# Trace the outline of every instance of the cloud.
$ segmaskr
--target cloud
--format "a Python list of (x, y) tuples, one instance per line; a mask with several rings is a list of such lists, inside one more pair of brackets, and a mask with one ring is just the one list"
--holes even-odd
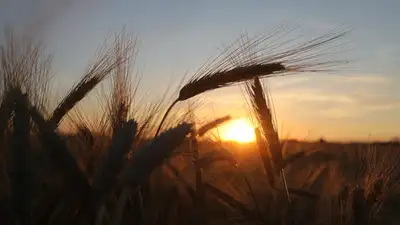
[(392, 101), (394, 102), (381, 103), (377, 104), (365, 105), (364, 108), (365, 110), (372, 111), (387, 111), (392, 110), (400, 106), (400, 102), (396, 101)]
[(351, 75), (349, 76), (337, 77), (337, 79), (341, 79), (340, 81), (347, 83), (367, 84), (371, 84), (375, 85), (380, 84), (386, 84), (390, 83), (391, 79), (390, 78), (386, 76), (370, 75)]
[(380, 59), (386, 61), (391, 61), (395, 59), (397, 59), (400, 54), (400, 45), (396, 43), (397, 44), (388, 44), (382, 45), (378, 48), (376, 56)]
[(274, 88), (280, 88), (293, 86), (300, 85), (305, 82), (309, 81), (313, 78), (310, 76), (286, 76), (288, 77), (283, 76), (276, 79), (272, 78), (263, 83), (267, 84), (269, 87)]
[(368, 117), (372, 115), (370, 114), (377, 113), (381, 113), (387, 111), (391, 111), (396, 108), (400, 107), (400, 101), (396, 100), (387, 100), (381, 99), (381, 101), (375, 101), (363, 100), (359, 99), (355, 104), (338, 105), (333, 107), (326, 108), (322, 108), (315, 113), (320, 116), (324, 118), (335, 119), (357, 118), (364, 117)]
[(347, 108), (342, 107), (340, 108), (332, 108), (323, 110), (319, 112), (319, 115), (326, 118), (338, 119), (339, 118), (350, 118), (359, 116), (359, 114), (354, 110)]
[(320, 75), (311, 77), (311, 76), (307, 77), (309, 78), (308, 80), (326, 83), (330, 83), (330, 84), (334, 81), (335, 85), (340, 84), (356, 84), (365, 85), (369, 84), (378, 85), (376, 84), (383, 85), (388, 84), (392, 81), (391, 77), (385, 75), (369, 74), (342, 74), (334, 75), (322, 74)]
[(278, 101), (282, 100), (283, 101), (295, 101), (300, 102), (298, 101), (316, 102), (320, 103), (323, 102), (340, 103), (347, 104), (354, 103), (355, 99), (348, 95), (331, 93), (325, 93), (321, 91), (309, 89), (300, 89), (292, 91), (285, 92), (283, 91), (279, 93), (272, 94), (273, 98), (277, 100)]

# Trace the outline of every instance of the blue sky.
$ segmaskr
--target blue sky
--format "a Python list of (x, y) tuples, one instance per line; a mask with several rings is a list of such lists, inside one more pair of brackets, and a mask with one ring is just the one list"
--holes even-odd
[[(157, 96), (161, 95), (171, 79), (178, 82), (187, 71), (188, 76), (206, 60), (218, 53), (217, 48), (235, 39), (243, 32), (256, 33), (268, 28), (272, 28), (285, 21), (293, 21), (300, 26), (305, 35), (314, 36), (323, 34), (330, 29), (345, 26), (354, 29), (350, 37), (354, 48), (345, 56), (354, 60), (350, 72), (330, 75), (304, 75), (293, 77), (274, 78), (268, 82), (274, 100), (275, 108), (282, 135), (298, 138), (314, 138), (323, 136), (329, 139), (347, 140), (351, 139), (386, 138), (400, 135), (400, 117), (400, 92), (397, 87), (400, 55), (400, 30), (398, 26), (400, 22), (400, 2), (392, 1), (355, 0), (349, 1), (340, 0), (336, 1), (315, 0), (311, 1), (222, 0), (218, 1), (150, 0), (137, 1), (133, 0), (85, 0), (69, 2), (44, 0), (0, 0), (0, 24), (29, 24), (39, 15), (50, 19), (43, 33), (48, 49), (55, 57), (56, 81), (61, 89), (67, 89), (71, 83), (79, 78), (96, 49), (108, 34), (119, 31), (124, 26), (128, 32), (138, 38), (138, 52), (137, 67), (143, 74), (142, 90)], [(234, 116), (246, 116), (245, 103), (240, 88), (234, 87), (206, 94), (205, 105), (198, 113), (200, 118), (213, 116), (221, 116), (228, 113)], [(157, 87), (150, 88), (150, 84), (155, 82)]]

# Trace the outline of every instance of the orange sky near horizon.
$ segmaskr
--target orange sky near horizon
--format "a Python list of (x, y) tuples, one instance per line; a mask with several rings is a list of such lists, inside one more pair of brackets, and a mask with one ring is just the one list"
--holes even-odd
[[(310, 89), (292, 88), (292, 84), (305, 82), (311, 79), (318, 79), (316, 75), (301, 75), (297, 76), (268, 79), (262, 80), (269, 87), (273, 102), (278, 131), (281, 139), (316, 140), (322, 137), (328, 140), (337, 141), (359, 141), (382, 140), (389, 140), (396, 136), (397, 130), (388, 125), (396, 122), (390, 121), (383, 123), (376, 123), (371, 127), (370, 116), (377, 111), (381, 112), (392, 108), (391, 103), (377, 102), (375, 106), (362, 106), (354, 97), (345, 95), (328, 94)], [(206, 93), (188, 101), (177, 104), (170, 116), (175, 117), (177, 111), (185, 112), (188, 102), (198, 101), (202, 102), (199, 108), (195, 110), (196, 118), (200, 121), (209, 121), (224, 116), (229, 115), (236, 119), (241, 119), (248, 120), (252, 123), (253, 114), (246, 102), (246, 95), (241, 86), (233, 86), (224, 88)], [(93, 93), (79, 105), (85, 108), (89, 119), (95, 117), (102, 109), (97, 102), (96, 94)], [(345, 76), (344, 80), (348, 79), (345, 84), (353, 86), (355, 81), (360, 82), (364, 82), (365, 88), (369, 88), (381, 79), (382, 84), (389, 82), (379, 77), (369, 78), (373, 81), (363, 80), (359, 77), (353, 76)], [(337, 104), (336, 108), (327, 106), (325, 104)], [(156, 100), (160, 98), (156, 96), (150, 96)], [(365, 123), (359, 123), (360, 117)], [(336, 76), (329, 79), (337, 80)], [(165, 104), (168, 104), (167, 98)]]

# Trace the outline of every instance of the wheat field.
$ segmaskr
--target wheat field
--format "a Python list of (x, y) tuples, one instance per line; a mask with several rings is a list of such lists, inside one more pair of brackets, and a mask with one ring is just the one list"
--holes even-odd
[[(98, 225), (161, 224), (322, 224), (326, 225), (367, 224), (397, 224), (400, 218), (397, 212), (400, 206), (399, 143), (334, 143), (322, 141), (308, 142), (279, 138), (269, 94), (262, 81), (271, 77), (317, 72), (332, 71), (347, 61), (333, 58), (336, 48), (350, 33), (345, 30), (336, 30), (295, 46), (282, 44), (272, 49), (259, 46), (268, 40), (270, 33), (252, 38), (240, 38), (214, 59), (203, 64), (193, 76), (179, 87), (177, 96), (171, 101), (164, 99), (149, 102), (137, 100), (138, 76), (130, 69), (136, 52), (135, 42), (123, 32), (116, 34), (110, 45), (102, 45), (82, 76), (62, 99), (52, 100), (51, 57), (45, 54), (39, 42), (6, 30), (4, 42), (0, 46), (0, 132), (0, 163), (1, 167), (0, 198), (1, 224), (37, 225), (90, 224)], [(229, 115), (210, 121), (195, 120), (196, 106), (171, 114), (177, 104), (220, 88), (228, 88), (234, 85), (241, 85), (255, 124), (256, 142), (244, 144), (214, 140), (211, 130), (232, 119)], [(81, 103), (87, 96), (99, 96), (100, 113), (95, 117), (87, 114)], [(107, 91), (97, 89), (102, 84), (107, 84)]]

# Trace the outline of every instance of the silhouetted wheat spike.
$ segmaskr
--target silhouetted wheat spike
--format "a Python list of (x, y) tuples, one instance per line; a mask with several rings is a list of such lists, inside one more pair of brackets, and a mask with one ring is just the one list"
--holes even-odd
[(46, 55), (42, 44), (39, 40), (15, 31), (11, 28), (6, 28), (0, 44), (0, 76), (2, 80), (0, 82), (0, 89), (11, 90), (9, 89), (18, 88), (29, 94), (28, 99), (32, 104), (39, 106), (47, 106), (49, 96), (49, 84), (51, 69), (51, 56)]
[[(72, 192), (66, 192), (62, 199), (62, 204), (59, 205), (60, 215), (53, 213), (49, 219), (49, 223), (53, 222), (59, 224), (61, 220), (67, 223), (76, 223), (77, 221), (81, 221), (85, 223), (91, 223), (91, 221), (95, 219), (95, 213), (93, 210), (92, 189), (85, 174), (82, 172), (75, 159), (68, 150), (66, 143), (56, 131), (56, 126), (49, 121), (46, 121), (34, 106), (32, 106), (28, 109), (32, 119), (37, 126), (40, 132), (40, 138), (44, 147), (49, 155), (56, 169), (58, 169), (65, 180), (67, 186), (64, 188), (75, 190)], [(78, 213), (72, 217), (64, 213), (68, 213), (71, 207), (78, 207)], [(70, 219), (71, 221), (65, 220)]]
[(11, 117), (11, 115), (14, 110), (15, 106), (14, 102), (16, 98), (18, 95), (18, 91), (14, 90), (9, 90), (11, 91), (7, 91), (3, 96), (3, 98), (0, 107), (0, 140), (1, 140), (7, 127), (9, 121)]
[(214, 73), (206, 74), (200, 77), (197, 77), (191, 80), (185, 85), (181, 89), (178, 97), (178, 101), (183, 101), (202, 93), (224, 87), (241, 82), (253, 79), (254, 77), (271, 75), (276, 72), (283, 71), (286, 69), (285, 66), (280, 63), (273, 63), (269, 64), (265, 64), (253, 65), (242, 67), (237, 67), (230, 70), (221, 71)]
[(163, 123), (168, 115), (170, 111), (176, 103), (186, 100), (202, 93), (224, 87), (248, 80), (252, 79), (259, 76), (265, 76), (275, 73), (273, 72), (284, 71), (285, 67), (279, 63), (272, 63), (274, 64), (257, 65), (253, 65), (246, 67), (240, 67), (234, 68), (230, 70), (224, 70), (217, 72), (203, 75), (203, 76), (194, 78), (181, 88), (178, 97), (168, 108), (161, 121), (156, 133), (156, 137), (161, 129)]
[(102, 167), (101, 166), (99, 170), (94, 178), (93, 184), (94, 200), (94, 204), (95, 210), (99, 208), (104, 200), (114, 187), (115, 183), (117, 183), (117, 178), (121, 169), (122, 169), (124, 162), (124, 157), (129, 150), (134, 140), (136, 134), (137, 128), (137, 123), (132, 120), (127, 122), (120, 125), (120, 126), (113, 135), (112, 139), (111, 144), (106, 153)]
[[(267, 149), (269, 150), (269, 154), (261, 153), (262, 156), (265, 156), (269, 155), (271, 159), (270, 163), (271, 163), (273, 167), (275, 172), (280, 173), (286, 192), (289, 204), (291, 201), (291, 199), (287, 184), (285, 175), (283, 169), (283, 163), (282, 148), (280, 143), (278, 134), (274, 126), (273, 121), (272, 115), (269, 104), (269, 99), (265, 97), (263, 89), (260, 81), (258, 78), (254, 78), (251, 84), (247, 82), (246, 89), (249, 96), (251, 105), (253, 109), (255, 115), (260, 126), (262, 133), (258, 132), (259, 139), (263, 140), (261, 137), (265, 138), (267, 145)], [(263, 144), (258, 144), (262, 147)]]
[(50, 119), (48, 120), (55, 124), (58, 124), (61, 120), (67, 113), (70, 110), (80, 101), (105, 77), (106, 73), (102, 73), (104, 74), (95, 74), (98, 76), (89, 77), (87, 74), (76, 86), (61, 102), (54, 111)]
[(159, 136), (153, 139), (151, 143), (135, 151), (129, 164), (121, 173), (119, 181), (121, 185), (127, 185), (123, 189), (120, 195), (117, 209), (113, 220), (115, 224), (119, 224), (121, 220), (122, 212), (125, 206), (128, 197), (130, 196), (131, 190), (135, 190), (140, 185), (147, 180), (154, 169), (162, 164), (164, 160), (168, 158), (176, 148), (183, 142), (186, 137), (192, 130), (192, 124), (183, 123), (174, 128), (168, 130), (164, 132)]
[(133, 99), (137, 90), (138, 83), (134, 83), (134, 81), (131, 77), (132, 75), (130, 69), (132, 63), (130, 55), (135, 55), (135, 42), (130, 41), (130, 40), (123, 32), (120, 37), (116, 37), (116, 44), (114, 49), (116, 58), (117, 65), (115, 69), (113, 70), (111, 78), (110, 87), (112, 91), (111, 94), (111, 98), (108, 98), (109, 93), (104, 93), (108, 101), (107, 106), (107, 111), (111, 124), (113, 131), (119, 127), (122, 123), (126, 122), (128, 115), (130, 111), (133, 106)]
[(38, 127), (41, 133), (41, 139), (45, 148), (57, 167), (63, 174), (65, 179), (69, 181), (69, 185), (73, 186), (78, 193), (76, 194), (83, 194), (78, 192), (90, 190), (90, 185), (89, 187), (88, 181), (84, 173), (80, 169), (75, 159), (71, 154), (68, 149), (65, 142), (56, 132), (55, 128), (56, 126), (49, 121), (46, 121), (43, 117), (37, 110), (35, 107), (30, 107), (29, 112), (34, 122)]
[[(347, 35), (349, 31), (332, 31), (306, 42), (295, 45), (291, 45), (294, 40), (284, 40), (283, 37), (293, 30), (280, 29), (272, 31), (275, 33), (265, 33), (243, 43), (237, 42), (223, 51), (218, 57), (203, 65), (195, 74), (180, 90), (178, 98), (170, 105), (164, 115), (156, 132), (157, 136), (166, 118), (174, 105), (181, 101), (189, 99), (205, 92), (233, 85), (256, 78), (261, 78), (286, 75), (290, 72), (314, 72), (329, 71), (333, 66), (345, 63), (346, 61), (336, 59), (331, 55), (342, 45), (333, 46), (329, 46), (330, 43)], [(264, 42), (268, 43), (272, 39), (275, 43), (275, 45), (263, 47), (254, 51), (254, 48)], [(275, 38), (283, 39), (281, 41), (273, 40)], [(239, 47), (234, 45), (239, 43)], [(250, 51), (251, 57), (248, 57)], [(322, 48), (327, 45), (326, 49)]]
[(231, 116), (227, 115), (229, 116), (223, 116), (225, 117), (218, 118), (210, 122), (209, 122), (198, 129), (197, 133), (199, 137), (201, 137), (209, 131), (232, 119)]
[(146, 180), (152, 171), (162, 163), (164, 159), (168, 158), (173, 151), (182, 143), (186, 136), (186, 135), (190, 133), (192, 129), (192, 125), (190, 124), (184, 123), (176, 127), (163, 132), (160, 136), (155, 138), (149, 145), (137, 150), (133, 155), (132, 161), (130, 162), (128, 167), (123, 170), (121, 176), (121, 180), (122, 184), (128, 184), (134, 187), (141, 184), (145, 180)]
[(252, 81), (253, 82), (245, 87), (250, 98), (251, 105), (254, 111), (254, 114), (257, 118), (257, 120), (260, 125), (260, 134), (265, 137), (265, 139), (267, 142), (267, 150), (272, 158), (272, 164), (274, 168), (277, 172), (281, 170), (283, 163), (283, 158), (279, 138), (274, 126), (273, 122), (273, 118), (271, 112), (269, 104), (269, 99), (265, 97), (263, 89), (260, 80), (257, 78)]
[(77, 128), (77, 136), (81, 137), (81, 138), (84, 143), (88, 148), (88, 149), (92, 149), (95, 143), (95, 138), (93, 135), (93, 134), (89, 128), (84, 124), (79, 124)]
[(30, 149), (29, 140), (30, 127), (29, 125), (30, 119), (28, 111), (28, 106), (27, 97), (20, 92), (16, 97), (16, 101), (13, 122), (12, 145), (11, 154), (13, 159), (11, 165), (12, 170), (11, 173), (12, 192), (13, 198), (14, 208), (16, 215), (15, 222), (24, 225), (29, 224), (28, 222), (30, 218), (31, 188), (32, 187), (31, 180), (32, 179), (31, 170), (28, 166), (28, 154)]
[(125, 52), (129, 50), (131, 46), (127, 46), (126, 49), (121, 49), (120, 51), (116, 51), (112, 48), (108, 50), (104, 53), (99, 55), (97, 60), (87, 71), (78, 84), (76, 84), (58, 105), (53, 112), (53, 113), (49, 120), (54, 124), (58, 124), (66, 114), (94, 88), (98, 84), (117, 67), (121, 64), (126, 62), (127, 59), (122, 57), (126, 56)]

